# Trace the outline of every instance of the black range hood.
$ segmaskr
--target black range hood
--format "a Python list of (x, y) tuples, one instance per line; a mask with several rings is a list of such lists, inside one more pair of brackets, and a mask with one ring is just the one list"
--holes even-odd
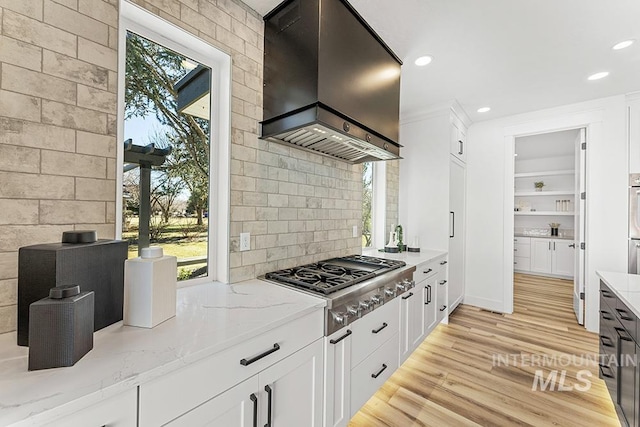
[(399, 128), (400, 60), (346, 0), (287, 0), (265, 16), (264, 89), (264, 119), (261, 123), (261, 139), (296, 146), (353, 163), (399, 158), (398, 132)]

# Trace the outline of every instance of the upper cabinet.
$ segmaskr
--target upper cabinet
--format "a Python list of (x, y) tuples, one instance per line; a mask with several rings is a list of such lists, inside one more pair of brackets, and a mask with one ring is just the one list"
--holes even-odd
[(450, 137), (450, 153), (457, 158), (462, 161), (466, 163), (466, 153), (467, 149), (466, 142), (466, 130), (463, 123), (455, 116), (453, 114), (451, 118)]
[(629, 173), (640, 173), (640, 92), (632, 95), (627, 96), (627, 112), (629, 152)]

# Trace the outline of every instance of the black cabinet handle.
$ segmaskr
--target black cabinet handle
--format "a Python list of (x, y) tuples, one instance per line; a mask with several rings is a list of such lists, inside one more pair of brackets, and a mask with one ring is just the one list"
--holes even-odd
[(629, 317), (628, 312), (625, 310), (616, 308), (616, 310), (620, 316), (622, 320), (629, 321), (634, 321), (635, 319), (636, 318)]
[(271, 427), (272, 419), (272, 390), (270, 386), (266, 385), (264, 388), (267, 393), (268, 397), (268, 405), (267, 424), (263, 427)]
[(445, 285), (447, 282), (447, 280), (443, 280), (438, 283), (441, 285)]
[(383, 323), (381, 327), (377, 329), (373, 329), (372, 332), (372, 333), (376, 334), (378, 333), (387, 327), (388, 325), (387, 323)]
[(608, 298), (613, 298), (613, 294), (612, 296), (607, 290), (601, 290), (601, 293), (603, 297)]
[(378, 372), (371, 374), (371, 377), (375, 379), (376, 378), (380, 375), (387, 369), (387, 365), (386, 364), (382, 364), (382, 367)]
[(433, 271), (430, 267), (429, 269), (428, 269), (425, 271), (423, 271), (423, 274), (428, 274)]
[(427, 305), (431, 303), (431, 285), (428, 285), (424, 288), (427, 289), (427, 302), (426, 300), (425, 305)]
[(343, 340), (352, 334), (352, 332), (351, 330), (347, 330), (345, 334), (340, 337), (336, 339), (331, 339), (330, 342), (332, 344), (336, 344), (341, 341)]
[(599, 364), (599, 369), (603, 377), (609, 378), (613, 378), (615, 377), (611, 374), (607, 374), (605, 373), (603, 368), (607, 368), (611, 373), (611, 371), (610, 367), (605, 365)]
[[(603, 346), (608, 347), (614, 347), (613, 343), (609, 337), (605, 336), (601, 336), (600, 338), (600, 342), (601, 342)], [(606, 340), (607, 342), (604, 341)]]
[(626, 341), (633, 341), (633, 340), (629, 334), (628, 335), (627, 331), (621, 328), (615, 327), (616, 332), (617, 332), (620, 339)]
[(608, 320), (614, 320), (614, 319), (610, 314), (609, 312), (602, 310), (600, 310), (601, 316), (603, 319)]
[(442, 305), (444, 306), (439, 310), (442, 312), (448, 307), (446, 305)]
[(463, 142), (462, 140), (458, 140), (460, 148), (458, 154), (461, 155), (463, 154)]
[[(451, 234), (449, 234), (449, 238), (453, 239), (456, 235), (456, 213), (451, 211), (448, 212), (451, 216)], [(448, 261), (444, 261), (439, 264), (441, 265), (445, 265)]]
[(411, 291), (410, 293), (402, 297), (403, 300), (405, 300), (413, 296), (414, 295)]
[(279, 344), (275, 343), (272, 348), (252, 358), (248, 359), (243, 358), (240, 362), (241, 365), (246, 366), (247, 366), (273, 353), (279, 350), (280, 348)]
[(252, 393), (250, 396), (250, 399), (253, 403), (253, 427), (257, 427), (258, 408), (257, 401), (257, 397), (256, 395)]
[(440, 265), (444, 265), (447, 264), (447, 261), (444, 261), (440, 262)]

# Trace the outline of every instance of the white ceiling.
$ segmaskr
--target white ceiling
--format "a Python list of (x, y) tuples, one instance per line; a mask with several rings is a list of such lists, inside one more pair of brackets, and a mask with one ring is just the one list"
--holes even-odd
[[(488, 119), (640, 90), (640, 1), (636, 0), (420, 0), (351, 0), (352, 4), (404, 62), (402, 70), (401, 114), (405, 115), (431, 109), (456, 99), (474, 122)], [(281, 0), (243, 0), (262, 15), (278, 5)], [(629, 48), (618, 51), (610, 50), (613, 44), (629, 38), (639, 39)], [(434, 61), (426, 67), (417, 67), (412, 63), (417, 57), (426, 54), (433, 55)], [(600, 71), (610, 71), (610, 76), (600, 81), (587, 81), (587, 76)], [(481, 106), (491, 106), (491, 112), (482, 114), (475, 112)]]

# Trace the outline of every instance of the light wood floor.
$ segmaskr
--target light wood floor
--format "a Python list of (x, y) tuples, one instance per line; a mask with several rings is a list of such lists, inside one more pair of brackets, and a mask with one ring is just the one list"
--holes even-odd
[[(620, 425), (605, 385), (598, 377), (598, 366), (595, 358), (598, 351), (597, 335), (589, 332), (577, 324), (572, 309), (572, 285), (570, 281), (515, 274), (514, 313), (510, 315), (494, 313), (463, 305), (452, 314), (448, 325), (439, 325), (413, 354), (354, 417), (348, 427), (404, 426), (576, 426), (599, 427)], [(567, 369), (564, 386), (585, 385), (585, 381), (577, 382), (577, 373), (586, 368), (592, 373), (590, 390), (586, 391), (532, 390), (536, 369), (542, 369), (545, 375), (557, 368), (559, 379), (562, 370)], [(545, 367), (533, 366), (525, 359), (511, 360), (508, 367), (494, 365), (494, 355), (565, 355), (557, 364)], [(566, 366), (567, 355), (576, 355), (578, 363)], [(592, 363), (580, 364), (582, 355), (590, 355)]]

